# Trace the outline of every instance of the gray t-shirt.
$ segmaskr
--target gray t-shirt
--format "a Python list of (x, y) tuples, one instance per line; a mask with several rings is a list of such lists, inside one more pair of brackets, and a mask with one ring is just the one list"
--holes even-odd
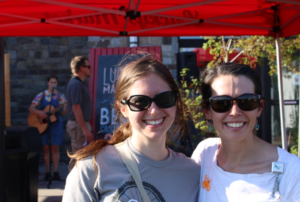
[[(97, 173), (93, 164), (93, 157), (91, 156), (83, 160), (80, 160), (67, 177), (66, 186), (64, 191), (63, 202), (85, 201), (106, 202), (142, 202), (142, 200), (137, 187), (127, 168), (118, 154), (114, 146), (105, 146), (96, 156), (96, 161)], [(199, 188), (200, 168), (194, 161), (186, 157), (182, 153), (177, 153), (169, 149), (169, 156), (166, 160), (160, 161), (156, 161), (149, 158), (138, 151), (132, 146), (128, 138), (126, 142), (134, 157), (136, 159), (144, 187), (152, 202), (192, 202), (197, 201)]]
[(69, 82), (67, 88), (67, 102), (68, 108), (69, 120), (76, 120), (75, 117), (72, 107), (73, 105), (78, 104), (81, 106), (83, 117), (85, 121), (89, 121), (92, 117), (92, 107), (91, 96), (88, 87), (77, 77), (73, 77)]

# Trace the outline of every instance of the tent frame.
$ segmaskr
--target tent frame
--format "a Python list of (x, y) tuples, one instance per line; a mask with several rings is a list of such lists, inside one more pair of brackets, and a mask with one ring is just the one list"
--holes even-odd
[(5, 142), (5, 138), (6, 134), (5, 129), (5, 103), (4, 94), (5, 96), (4, 87), (4, 52), (3, 37), (0, 37), (0, 87), (0, 129), (1, 133), (0, 142), (0, 199), (5, 202), (7, 197), (6, 196), (6, 184), (7, 180), (5, 174), (6, 166), (5, 158), (6, 160)]
[[(253, 14), (257, 12), (262, 12), (268, 10), (272, 10), (272, 8), (268, 8), (245, 12), (240, 13), (231, 15), (216, 17), (208, 19), (202, 19), (196, 20), (193, 18), (180, 17), (168, 15), (158, 14), (163, 12), (192, 7), (195, 6), (217, 3), (225, 1), (226, 0), (208, 0), (175, 6), (147, 11), (142, 12), (138, 12), (138, 7), (140, 0), (138, 2), (136, 7), (135, 4), (135, 0), (129, 0), (129, 9), (134, 11), (133, 18), (138, 17), (136, 13), (139, 13), (139, 17), (141, 16), (150, 15), (175, 19), (185, 20), (189, 22), (186, 22), (172, 25), (162, 26), (154, 28), (138, 30), (134, 31), (126, 32), (127, 28), (128, 18), (129, 20), (128, 12), (120, 10), (107, 9), (103, 8), (97, 8), (92, 6), (88, 6), (71, 3), (49, 0), (30, 0), (32, 1), (41, 3), (50, 4), (61, 6), (77, 8), (83, 9), (91, 11), (96, 11), (91, 13), (78, 15), (74, 15), (55, 18), (44, 20), (46, 19), (42, 19), (29, 17), (19, 15), (11, 14), (0, 12), (0, 15), (22, 19), (28, 21), (17, 23), (9, 23), (4, 25), (0, 25), (0, 27), (5, 27), (22, 25), (38, 23), (48, 23), (71, 27), (108, 33), (121, 36), (128, 35), (132, 35), (140, 33), (144, 33), (150, 31), (170, 28), (193, 24), (198, 23), (205, 23), (238, 27), (272, 31), (273, 29), (268, 27), (252, 26), (232, 23), (228, 23), (216, 21), (217, 20), (228, 18), (235, 17), (248, 14)], [(63, 20), (72, 19), (81, 17), (85, 17), (97, 15), (102, 15), (104, 14), (112, 14), (121, 15), (125, 16), (126, 20), (124, 31), (120, 32), (111, 30), (66, 23), (60, 21)], [(294, 5), (300, 5), (300, 2), (297, 2), (285, 0), (265, 0), (271, 2), (275, 2), (288, 3)], [(282, 29), (293, 21), (300, 17), (300, 12), (299, 13), (279, 28)], [(298, 6), (294, 8), (282, 6), (278, 6), (277, 9), (293, 9), (300, 10)]]

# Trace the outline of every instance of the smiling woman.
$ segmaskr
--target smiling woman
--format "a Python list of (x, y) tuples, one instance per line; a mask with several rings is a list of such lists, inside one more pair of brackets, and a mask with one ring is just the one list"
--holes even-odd
[(299, 181), (294, 177), (300, 175), (300, 159), (284, 150), (268, 143), (262, 140), (255, 135), (255, 131), (259, 129), (257, 119), (261, 114), (264, 104), (261, 94), (262, 90), (260, 78), (256, 71), (245, 65), (229, 63), (205, 70), (203, 74), (203, 81), (201, 85), (203, 102), (202, 108), (206, 118), (212, 120), (215, 128), (219, 134), (219, 138), (210, 138), (200, 143), (194, 152), (192, 157), (201, 167), (200, 181), (201, 185), (198, 201), (221, 202), (248, 202), (274, 201), (284, 201), (295, 202), (300, 199), (300, 190)]
[[(69, 175), (64, 193), (63, 201), (103, 201), (107, 202), (132, 201), (139, 202), (146, 201), (141, 196), (143, 195), (134, 178), (134, 180), (123, 161), (120, 157), (119, 145), (122, 145), (125, 153), (132, 157), (130, 164), (136, 162), (141, 179), (141, 183), (150, 201), (159, 202), (163, 202), (167, 201), (178, 202), (186, 201), (193, 202), (197, 200), (198, 196), (200, 167), (195, 162), (181, 154), (173, 151), (166, 147), (167, 140), (173, 136), (176, 136), (179, 130), (184, 124), (182, 107), (182, 103), (178, 87), (168, 69), (161, 63), (154, 59), (150, 55), (146, 55), (140, 59), (135, 60), (123, 66), (116, 85), (115, 92), (115, 101), (114, 106), (118, 115), (117, 122), (119, 123), (119, 127), (114, 133), (110, 141), (98, 140), (71, 156), (77, 161), (75, 166)], [(171, 128), (175, 130), (169, 133)]]

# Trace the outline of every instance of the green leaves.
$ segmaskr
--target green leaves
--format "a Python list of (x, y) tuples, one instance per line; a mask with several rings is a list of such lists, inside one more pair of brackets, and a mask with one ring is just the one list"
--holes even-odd
[[(269, 59), (270, 70), (269, 74), (272, 75), (277, 72), (277, 61), (275, 38), (271, 37), (261, 36), (231, 37), (205, 37), (208, 41), (202, 46), (205, 50), (209, 49), (210, 54), (214, 55), (214, 59), (208, 65), (208, 67), (212, 67), (221, 62), (226, 62), (227, 55), (230, 55), (231, 53), (243, 51), (243, 55), (239, 59), (234, 62), (250, 65), (253, 69), (258, 64), (262, 63), (260, 59), (265, 57)], [(281, 45), (282, 65), (285, 70), (295, 73), (299, 73), (298, 69), (300, 61), (299, 55), (295, 54), (300, 51), (300, 35), (296, 36), (287, 38), (281, 38)], [(229, 47), (228, 41), (232, 40), (232, 41)], [(224, 42), (227, 42), (225, 47)]]
[[(214, 131), (209, 131), (209, 127), (206, 122), (205, 119), (204, 114), (201, 107), (202, 97), (200, 90), (201, 80), (202, 79), (192, 79), (190, 83), (186, 81), (181, 81), (180, 90), (180, 91), (184, 105), (184, 119), (188, 121), (193, 122), (197, 132), (197, 134), (190, 134), (191, 138), (196, 141), (198, 141), (203, 138), (208, 137), (208, 133), (210, 134), (209, 136), (215, 135), (217, 133), (213, 130)], [(185, 76), (189, 70), (187, 67), (180, 72), (180, 76)]]

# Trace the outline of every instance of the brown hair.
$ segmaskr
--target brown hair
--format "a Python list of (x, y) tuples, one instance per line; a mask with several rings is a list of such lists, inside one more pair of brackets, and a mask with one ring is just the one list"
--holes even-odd
[(47, 77), (47, 82), (51, 81), (49, 80), (52, 79), (56, 79), (57, 83), (58, 81), (58, 77), (55, 75), (51, 75)]
[(79, 73), (78, 72), (80, 68), (80, 67), (85, 65), (85, 60), (89, 61), (88, 60), (86, 57), (82, 56), (76, 56), (71, 60), (70, 67), (73, 74)]
[(111, 140), (107, 141), (101, 139), (94, 142), (85, 147), (74, 154), (69, 156), (76, 161), (85, 158), (94, 154), (94, 158), (93, 162), (96, 170), (95, 158), (96, 160), (96, 154), (103, 148), (108, 145), (114, 145), (124, 141), (132, 135), (132, 130), (130, 122), (123, 123), (123, 116), (118, 106), (121, 100), (128, 97), (128, 93), (131, 86), (135, 81), (152, 73), (156, 74), (169, 84), (170, 88), (178, 95), (176, 116), (173, 124), (172, 131), (167, 135), (167, 139), (172, 138), (177, 135), (180, 130), (182, 130), (185, 125), (185, 122), (183, 116), (183, 105), (179, 91), (179, 89), (173, 77), (165, 65), (155, 59), (151, 55), (146, 55), (141, 58), (128, 63), (122, 66), (122, 63), (128, 61), (129, 56), (121, 61), (121, 65), (121, 70), (117, 82), (115, 90), (115, 98), (114, 107), (117, 113), (116, 121), (119, 126), (114, 133)]
[(258, 73), (248, 65), (232, 63), (223, 63), (225, 64), (220, 64), (213, 68), (208, 68), (203, 72), (202, 77), (201, 89), (202, 97), (202, 107), (206, 109), (210, 107), (208, 100), (212, 95), (212, 91), (211, 86), (213, 82), (218, 76), (223, 75), (242, 76), (244, 76), (250, 79), (253, 83), (255, 87), (255, 94), (261, 95), (262, 91), (262, 87), (260, 77)]

